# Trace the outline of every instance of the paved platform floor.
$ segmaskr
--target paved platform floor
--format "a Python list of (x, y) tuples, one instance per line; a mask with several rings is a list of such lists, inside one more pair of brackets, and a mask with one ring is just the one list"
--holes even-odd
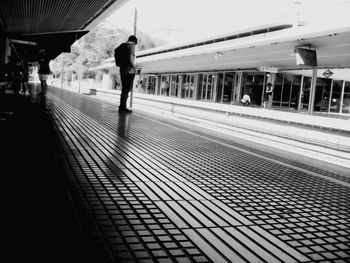
[(199, 130), (194, 126), (181, 124), (158, 116), (152, 116), (136, 110), (132, 115), (118, 114), (116, 106), (63, 90), (51, 88), (44, 101), (21, 97), (14, 100), (9, 109), (3, 106), (0, 124), (2, 140), (7, 146), (0, 151), (5, 154), (3, 168), (9, 168), (5, 176), (8, 210), (9, 250), (13, 258), (32, 258), (45, 262), (309, 262), (350, 262), (350, 181), (349, 170), (240, 140), (211, 131)]

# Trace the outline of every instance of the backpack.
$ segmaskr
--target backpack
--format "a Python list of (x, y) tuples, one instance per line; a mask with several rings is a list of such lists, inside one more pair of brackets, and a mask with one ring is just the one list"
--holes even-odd
[(121, 43), (116, 49), (115, 47), (114, 54), (115, 62), (116, 66), (120, 67), (126, 65), (127, 61), (126, 57), (127, 55), (126, 43)]

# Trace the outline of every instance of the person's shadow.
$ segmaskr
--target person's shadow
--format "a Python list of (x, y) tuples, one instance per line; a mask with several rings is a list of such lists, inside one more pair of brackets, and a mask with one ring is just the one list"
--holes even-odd
[[(130, 114), (123, 113), (119, 113), (118, 115), (117, 126), (117, 135), (115, 140), (113, 143), (113, 147), (114, 147), (113, 151), (112, 156), (118, 160), (120, 160), (116, 163), (112, 162), (110, 167), (116, 166), (117, 169), (114, 171), (118, 171), (120, 169), (126, 168), (126, 166), (124, 166), (128, 161), (131, 157), (129, 155), (130, 147), (128, 146), (130, 142), (129, 143), (130, 133)], [(117, 172), (118, 176), (120, 179), (124, 178), (123, 173)]]
[(119, 138), (124, 139), (122, 140), (127, 140), (129, 133), (129, 129), (130, 125), (129, 120), (130, 114), (124, 113), (120, 113), (118, 117), (118, 139), (116, 140), (119, 140)]

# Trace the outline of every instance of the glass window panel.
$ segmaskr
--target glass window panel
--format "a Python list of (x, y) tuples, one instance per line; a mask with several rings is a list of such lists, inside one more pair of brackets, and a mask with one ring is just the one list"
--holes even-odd
[(302, 89), (301, 102), (301, 110), (308, 110), (309, 104), (310, 93), (311, 87), (311, 77), (304, 77)]
[(194, 90), (194, 75), (189, 75), (186, 74), (182, 75), (181, 95), (181, 98), (193, 98)]
[(169, 75), (162, 75), (161, 78), (160, 94), (165, 96), (169, 96), (169, 87), (170, 89), (169, 80)]
[(255, 73), (252, 80), (252, 91), (251, 100), (251, 104), (257, 106), (261, 106), (262, 104), (263, 87), (264, 83), (264, 74), (260, 73)]
[(147, 88), (146, 93), (149, 94), (155, 94), (155, 89), (156, 77), (154, 76), (148, 76), (147, 84)]
[(204, 100), (205, 100), (206, 96), (207, 88), (208, 75), (206, 74), (204, 74), (203, 77), (202, 83), (202, 87), (201, 91), (202, 89), (201, 99)]
[(251, 95), (251, 91), (252, 77), (249, 73), (243, 73), (242, 86), (242, 91), (240, 96), (240, 100), (242, 99), (245, 94)]
[(281, 106), (284, 107), (289, 107), (290, 103), (291, 88), (292, 82), (292, 75), (285, 74), (284, 77), (282, 92), (281, 101)]
[(179, 76), (177, 75), (173, 75), (171, 76), (170, 91), (170, 96), (178, 97), (176, 96), (178, 96), (179, 82)]
[(340, 112), (341, 94), (342, 87), (343, 83), (343, 81), (335, 80), (333, 80), (332, 89), (331, 99), (330, 108), (330, 112), (338, 113)]
[(140, 80), (141, 89), (141, 93), (146, 93), (147, 81), (148, 76), (146, 75), (145, 74), (142, 78), (141, 82)]
[(345, 83), (343, 99), (342, 113), (349, 114), (350, 112), (350, 82), (346, 81)]
[(264, 73), (256, 72), (246, 72), (248, 73), (244, 73), (243, 77), (242, 88), (241, 98), (246, 94), (250, 95), (251, 101), (251, 105), (257, 106), (261, 106), (262, 100), (262, 95), (264, 80)]
[(223, 92), (223, 98), (222, 102), (226, 103), (230, 103), (232, 99), (232, 94), (234, 86), (234, 73), (226, 73), (225, 76)]
[(279, 73), (277, 74), (276, 74), (274, 86), (273, 93), (273, 106), (277, 106), (280, 107), (281, 105), (281, 98), (282, 94), (283, 80), (284, 75)]
[(197, 93), (197, 99), (201, 99), (203, 86), (204, 76), (203, 74), (199, 74), (198, 78), (198, 82), (197, 87), (198, 88)]
[(300, 90), (301, 80), (301, 76), (295, 76), (297, 75), (293, 76), (292, 87), (291, 93), (290, 108), (298, 109), (299, 99)]
[(328, 112), (329, 100), (331, 83), (333, 81), (330, 79), (317, 78), (315, 94), (314, 111), (324, 112)]
[(223, 73), (219, 73), (218, 76), (218, 82), (217, 91), (216, 102), (222, 102), (223, 91), (223, 87), (225, 74)]
[(206, 94), (205, 99), (207, 100), (211, 100), (211, 95), (213, 88), (214, 77), (216, 76), (213, 75), (208, 75), (207, 82), (207, 90), (205, 96)]

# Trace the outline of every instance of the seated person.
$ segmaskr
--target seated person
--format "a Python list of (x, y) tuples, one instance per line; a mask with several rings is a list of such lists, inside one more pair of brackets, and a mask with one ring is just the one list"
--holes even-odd
[(241, 100), (241, 103), (244, 105), (250, 105), (251, 102), (249, 94), (245, 94)]

